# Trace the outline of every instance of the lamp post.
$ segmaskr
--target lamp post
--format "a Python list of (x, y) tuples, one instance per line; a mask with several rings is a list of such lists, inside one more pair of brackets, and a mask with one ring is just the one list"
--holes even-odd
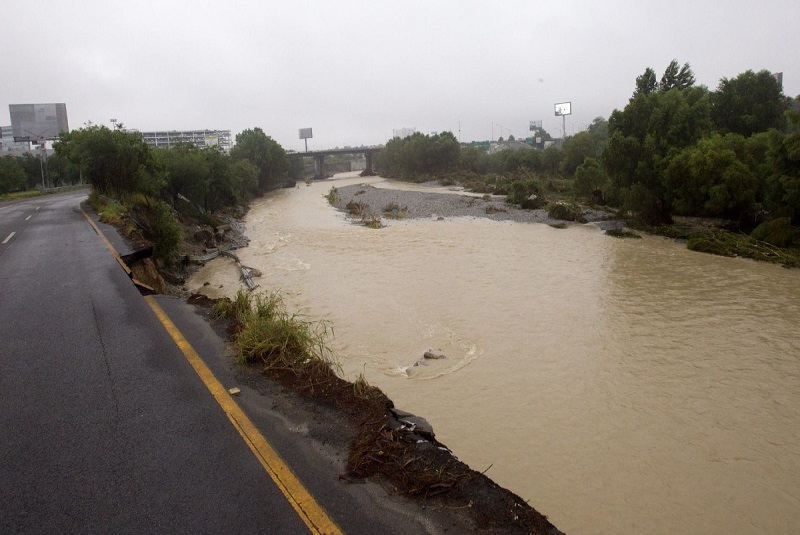
[(30, 131), (26, 130), (24, 131), (30, 134), (37, 141), (40, 146), (41, 150), (40, 157), (40, 166), (42, 177), (42, 190), (44, 190), (46, 186), (45, 182), (46, 160), (46, 134), (53, 129), (49, 128), (38, 135)]

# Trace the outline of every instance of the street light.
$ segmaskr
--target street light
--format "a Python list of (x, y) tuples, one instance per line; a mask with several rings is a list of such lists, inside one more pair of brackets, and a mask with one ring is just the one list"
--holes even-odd
[[(42, 177), (42, 190), (46, 189), (45, 181), (46, 159), (46, 139), (45, 135), (54, 128), (49, 128), (38, 135), (28, 130), (23, 130), (30, 134), (37, 141), (40, 146), (42, 151), (40, 154), (40, 165)], [(42, 162), (44, 157), (44, 163)]]

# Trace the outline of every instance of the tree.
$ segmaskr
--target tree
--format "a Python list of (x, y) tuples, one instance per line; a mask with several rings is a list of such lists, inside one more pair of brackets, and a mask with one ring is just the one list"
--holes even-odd
[(289, 168), (288, 158), (284, 149), (275, 141), (264, 133), (261, 128), (256, 128), (244, 130), (236, 136), (236, 144), (231, 150), (230, 154), (233, 161), (247, 160), (258, 169), (258, 189), (263, 192), (279, 187), (284, 181), (287, 176)]
[(747, 137), (759, 132), (768, 131), (771, 127), (782, 131), (786, 126), (785, 112), (788, 108), (789, 101), (783, 94), (780, 85), (770, 72), (763, 70), (757, 73), (749, 70), (732, 79), (722, 78), (716, 91), (711, 94), (711, 116), (717, 129), (722, 133), (736, 133)]
[(575, 170), (575, 179), (573, 185), (573, 189), (577, 195), (594, 200), (602, 200), (595, 197), (602, 197), (602, 195), (596, 195), (596, 192), (601, 189), (607, 179), (605, 173), (599, 162), (594, 157), (589, 157)]
[(656, 91), (658, 88), (658, 83), (655, 72), (652, 68), (648, 67), (643, 74), (636, 78), (636, 87), (632, 97), (635, 97), (640, 94), (649, 94)]
[(20, 164), (15, 157), (11, 156), (0, 157), (0, 195), (21, 190), (25, 188), (27, 176), (24, 169)]
[[(776, 216), (789, 217), (793, 226), (800, 226), (800, 112), (793, 110), (787, 112), (787, 118), (791, 126), (791, 133), (783, 135), (773, 129), (765, 134), (770, 140), (770, 146), (768, 152), (768, 159), (772, 171), (767, 180), (765, 198), (765, 203), (769, 211)], [(795, 99), (796, 104), (800, 105), (800, 96)]]
[(379, 155), (378, 165), (384, 173), (390, 176), (414, 178), (423, 175), (427, 175), (451, 171), (458, 166), (460, 155), (460, 146), (454, 135), (450, 132), (443, 132), (437, 135), (430, 136), (417, 132), (410, 136), (403, 138), (396, 137), (389, 141)]
[(695, 77), (688, 62), (680, 67), (677, 60), (673, 59), (666, 69), (659, 84), (659, 91), (668, 91), (674, 88), (685, 89), (693, 86), (695, 82)]
[(181, 197), (187, 198), (192, 204), (199, 205), (204, 203), (209, 188), (210, 172), (203, 150), (197, 148), (192, 144), (180, 143), (174, 147), (166, 149), (157, 149), (154, 153), (155, 158), (166, 175), (165, 191), (173, 207), (177, 208)]
[(581, 132), (566, 139), (563, 144), (562, 153), (562, 158), (559, 167), (560, 172), (567, 176), (573, 176), (576, 170), (584, 161), (588, 157), (594, 157), (598, 156), (597, 145), (593, 136), (588, 132)]
[(151, 195), (158, 195), (163, 184), (156, 171), (150, 150), (139, 134), (126, 132), (119, 128), (113, 131), (104, 126), (92, 125), (60, 135), (60, 140), (55, 143), (54, 148), (57, 155), (64, 158), (76, 168), (82, 170), (84, 178), (100, 193), (119, 196), (128, 193), (139, 192)]
[(762, 164), (766, 158), (767, 143), (755, 137), (747, 138), (737, 134), (716, 134), (699, 141), (696, 145), (685, 148), (672, 158), (665, 171), (665, 178), (675, 210), (683, 215), (722, 217), (736, 221), (740, 229), (750, 231), (754, 227), (758, 203), (762, 197), (763, 185), (760, 176)]
[(609, 120), (609, 131), (611, 136), (602, 154), (602, 161), (611, 183), (610, 198), (622, 203), (623, 209), (633, 213), (648, 224), (661, 224), (670, 222), (672, 208), (663, 179), (663, 173), (672, 155), (680, 149), (694, 144), (711, 130), (707, 90), (702, 87), (690, 87), (682, 89), (675, 87), (671, 90), (635, 95), (623, 111), (615, 110)]

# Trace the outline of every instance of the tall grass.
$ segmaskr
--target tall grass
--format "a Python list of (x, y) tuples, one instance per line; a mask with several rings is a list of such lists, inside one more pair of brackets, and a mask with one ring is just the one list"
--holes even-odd
[(266, 369), (289, 370), (299, 375), (307, 375), (313, 384), (336, 377), (341, 367), (325, 341), (334, 334), (330, 323), (325, 321), (310, 321), (298, 314), (288, 312), (280, 295), (276, 293), (253, 294), (240, 290), (234, 300), (219, 300), (212, 311), (216, 318), (232, 318), (241, 326), (234, 340), (239, 361), (246, 364), (262, 364)]

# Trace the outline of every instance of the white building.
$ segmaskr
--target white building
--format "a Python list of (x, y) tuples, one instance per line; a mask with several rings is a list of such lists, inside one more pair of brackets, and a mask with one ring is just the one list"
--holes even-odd
[[(31, 144), (27, 141), (19, 142), (15, 142), (14, 139), (12, 126), (0, 126), (0, 156), (19, 156), (32, 151)], [(48, 155), (52, 153), (51, 149), (48, 149)], [(36, 153), (40, 152), (38, 145)]]
[(229, 152), (232, 146), (232, 138), (230, 130), (202, 130), (180, 131), (166, 131), (140, 132), (144, 142), (154, 148), (170, 148), (180, 143), (189, 143), (194, 145), (199, 148), (211, 146), (219, 146), (224, 152)]

